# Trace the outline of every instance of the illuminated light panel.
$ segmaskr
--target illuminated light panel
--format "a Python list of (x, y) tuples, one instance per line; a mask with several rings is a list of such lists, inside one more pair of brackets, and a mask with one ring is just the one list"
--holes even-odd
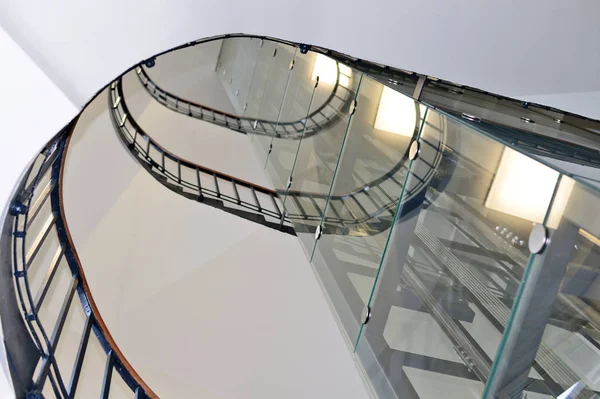
[(507, 147), (503, 154), (495, 177), (484, 205), (488, 208), (538, 223), (542, 223), (549, 205), (560, 173), (535, 160), (527, 157)]
[[(338, 76), (338, 69), (336, 61), (328, 57), (321, 54), (317, 54), (314, 65), (312, 75), (312, 80), (316, 80), (317, 75), (319, 78), (319, 83), (335, 84), (337, 80)], [(348, 81), (347, 77), (345, 86), (347, 87)]]
[(374, 125), (375, 129), (381, 130), (395, 134), (408, 137), (412, 137), (414, 133), (417, 115), (416, 114), (415, 102), (410, 98), (388, 87), (384, 87), (381, 96)]

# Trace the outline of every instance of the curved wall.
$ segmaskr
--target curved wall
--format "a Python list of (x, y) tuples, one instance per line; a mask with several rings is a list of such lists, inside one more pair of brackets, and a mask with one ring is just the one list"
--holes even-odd
[(112, 79), (142, 59), (189, 41), (230, 32), (266, 35), (328, 47), (356, 56), (397, 67), (412, 70), (509, 96), (537, 101), (591, 117), (600, 118), (597, 100), (600, 95), (600, 76), (597, 72), (600, 56), (598, 48), (600, 3), (594, 0), (580, 0), (576, 5), (558, 0), (535, 0), (528, 2), (472, 2), (466, 6), (464, 1), (425, 1), (415, 2), (386, 0), (354, 4), (339, 0), (324, 2), (310, 1), (282, 3), (276, 0), (199, 2), (186, 0), (155, 0), (143, 2), (131, 0), (107, 0), (100, 2), (84, 3), (74, 0), (59, 0), (52, 2), (30, 2), (2, 0), (0, 4), (0, 47), (2, 51), (2, 73), (0, 79), (2, 118), (0, 122), (0, 203), (6, 204), (16, 181), (38, 149), (71, 120), (90, 98)]

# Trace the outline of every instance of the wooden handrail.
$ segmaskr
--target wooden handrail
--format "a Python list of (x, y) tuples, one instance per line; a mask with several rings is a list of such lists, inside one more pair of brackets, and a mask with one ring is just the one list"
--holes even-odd
[(67, 157), (66, 156), (72, 136), (72, 133), (77, 122), (75, 122), (63, 149), (63, 155), (60, 168), (59, 187), (59, 196), (60, 216), (64, 222), (64, 233), (67, 240), (67, 244), (71, 249), (77, 263), (79, 271), (79, 277), (81, 286), (87, 298), (91, 312), (98, 326), (102, 332), (104, 338), (111, 347), (113, 354), (136, 382), (144, 391), (147, 397), (151, 399), (158, 399), (158, 396), (148, 385), (135, 370), (126, 358), (115, 341), (102, 317), (91, 292), (82, 265), (81, 260), (76, 249), (68, 224), (64, 208), (63, 182), (65, 165)]

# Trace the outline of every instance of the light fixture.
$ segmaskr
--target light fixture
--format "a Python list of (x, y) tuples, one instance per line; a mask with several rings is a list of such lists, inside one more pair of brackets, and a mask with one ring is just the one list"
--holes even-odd
[(349, 87), (350, 81), (352, 74), (352, 69), (344, 65), (338, 63), (333, 59), (321, 54), (317, 54), (316, 56), (311, 79), (314, 81), (318, 75), (319, 77), (319, 83), (335, 84), (338, 79), (338, 67), (339, 69), (339, 84), (345, 87)]
[(537, 161), (509, 148), (505, 148), (496, 174), (485, 202), (485, 207), (504, 213), (528, 220), (537, 223), (542, 223), (549, 207), (560, 173)]
[(414, 133), (417, 116), (414, 100), (386, 86), (384, 86), (382, 91), (374, 125), (374, 128), (380, 130), (408, 137), (412, 137)]

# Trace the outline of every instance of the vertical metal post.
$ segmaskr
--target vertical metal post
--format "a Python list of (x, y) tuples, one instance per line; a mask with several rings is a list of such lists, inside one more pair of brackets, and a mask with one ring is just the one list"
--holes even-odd
[(371, 309), (372, 317), (368, 325), (368, 343), (373, 353), (376, 357), (389, 348), (383, 337), (383, 334), (391, 308), (395, 301), (394, 295), (397, 295), (397, 287), (401, 280), (401, 276), (415, 232), (426, 191), (424, 188), (417, 206), (413, 201), (400, 205), (395, 225), (392, 229), (389, 243), (381, 265), (380, 274), (377, 279), (377, 295), (375, 300), (371, 301)]
[(420, 75), (413, 93), (413, 99), (417, 100), (421, 100), (420, 99), (424, 85), (427, 79), (428, 78), (424, 75)]
[(108, 354), (105, 369), (102, 387), (101, 394), (101, 399), (108, 399), (109, 397), (111, 383), (115, 359), (114, 357), (112, 349)]
[(537, 255), (530, 263), (519, 288), (519, 300), (513, 309), (512, 320), (504, 334), (502, 349), (497, 353), (492, 374), (486, 390), (485, 399), (520, 397), (521, 393), (527, 382), (529, 372), (535, 360), (548, 320), (554, 301), (558, 294), (561, 281), (565, 274), (579, 231), (578, 227), (563, 218), (558, 228), (552, 235), (550, 244)]

